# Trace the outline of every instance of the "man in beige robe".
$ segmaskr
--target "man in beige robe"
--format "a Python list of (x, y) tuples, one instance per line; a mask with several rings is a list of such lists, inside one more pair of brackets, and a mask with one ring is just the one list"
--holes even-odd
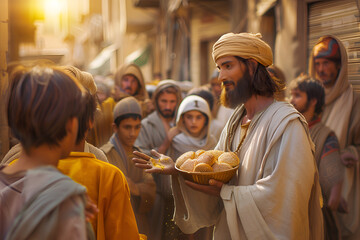
[(272, 52), (269, 46), (261, 40), (259, 34), (242, 33), (238, 34), (229, 33), (224, 35), (213, 45), (213, 57), (220, 72), (219, 79), (222, 83), (223, 91), (222, 98), (225, 105), (236, 109), (226, 125), (221, 135), (216, 149), (235, 152), (240, 158), (240, 164), (238, 172), (229, 183), (225, 184), (211, 179), (208, 185), (201, 185), (186, 181), (178, 175), (173, 165), (167, 164), (165, 168), (160, 170), (146, 163), (147, 157), (137, 153), (138, 158), (133, 159), (140, 167), (145, 168), (147, 172), (160, 172), (173, 175), (172, 188), (176, 206), (174, 220), (183, 232), (192, 233), (201, 227), (210, 226), (215, 224), (214, 239), (323, 239), (323, 223), (321, 209), (321, 192), (318, 179), (318, 174), (313, 154), (314, 147), (311, 141), (305, 119), (288, 103), (275, 101), (272, 94), (278, 89), (265, 68), (272, 64)]
[(313, 77), (323, 82), (325, 89), (325, 105), (322, 117), (322, 122), (334, 131), (340, 143), (341, 156), (342, 162), (346, 165), (344, 183), (342, 193), (343, 198), (347, 201), (348, 209), (348, 214), (339, 214), (340, 223), (341, 225), (342, 237), (346, 239), (360, 239), (360, 167), (359, 163), (360, 145), (360, 95), (354, 92), (351, 85), (348, 80), (348, 60), (346, 51), (344, 46), (340, 40), (333, 36), (325, 36), (320, 38), (314, 47), (309, 62), (309, 74)]

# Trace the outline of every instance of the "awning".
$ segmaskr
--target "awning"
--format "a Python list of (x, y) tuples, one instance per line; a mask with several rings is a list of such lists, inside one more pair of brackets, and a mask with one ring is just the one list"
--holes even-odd
[(133, 52), (125, 58), (125, 62), (128, 63), (134, 63), (138, 66), (141, 67), (145, 65), (148, 61), (150, 57), (151, 51), (151, 45), (149, 45), (144, 48), (137, 50)]
[(87, 71), (94, 75), (101, 75), (105, 76), (111, 72), (110, 65), (110, 60), (114, 53), (118, 48), (116, 44), (113, 44), (109, 46), (104, 48), (97, 56), (89, 65)]

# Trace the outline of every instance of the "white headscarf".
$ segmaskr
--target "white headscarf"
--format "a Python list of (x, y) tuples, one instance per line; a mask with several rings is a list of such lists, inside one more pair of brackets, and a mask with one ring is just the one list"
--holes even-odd
[[(174, 160), (178, 157), (183, 153), (189, 151), (195, 151), (200, 149), (209, 150), (214, 148), (216, 144), (216, 140), (214, 136), (210, 134), (209, 130), (211, 119), (211, 112), (207, 102), (202, 97), (192, 95), (185, 98), (181, 103), (178, 110), (176, 121), (176, 125), (181, 132), (173, 138), (172, 145), (172, 149), (176, 151), (171, 152), (171, 156)], [(183, 124), (183, 114), (194, 110), (198, 111), (206, 115), (208, 119), (207, 124), (203, 129), (199, 137), (193, 137)]]

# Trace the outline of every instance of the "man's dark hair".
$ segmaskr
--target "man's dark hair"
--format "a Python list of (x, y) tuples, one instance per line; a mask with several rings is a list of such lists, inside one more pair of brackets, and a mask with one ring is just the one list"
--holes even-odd
[(79, 144), (85, 137), (86, 132), (90, 129), (90, 125), (89, 121), (95, 122), (94, 121), (95, 117), (95, 113), (97, 108), (96, 94), (95, 96), (91, 95), (89, 91), (85, 89), (84, 97), (84, 101), (83, 99), (84, 104), (82, 107), (80, 116), (79, 117), (79, 123), (77, 139), (76, 140), (76, 144)]
[(58, 146), (60, 141), (67, 135), (66, 126), (69, 120), (74, 117), (78, 118), (83, 104), (83, 100), (82, 93), (83, 89), (77, 81), (62, 70), (56, 67), (41, 67), (37, 66), (32, 68), (18, 67), (10, 77), (10, 86), (8, 94), (7, 109), (7, 118), (9, 126), (13, 134), (20, 142), (26, 153), (28, 153), (32, 147), (37, 147), (45, 144), (51, 146)]
[[(276, 91), (278, 90), (278, 86), (277, 85), (271, 77), (268, 72), (265, 66), (260, 63), (258, 63), (252, 78), (250, 85), (252, 92), (251, 96), (253, 94), (261, 96), (269, 97), (273, 96)], [(249, 61), (238, 56), (234, 56), (238, 59), (238, 61), (242, 62), (246, 65), (248, 69), (250, 68)]]
[(291, 89), (298, 89), (301, 91), (306, 93), (308, 104), (314, 98), (317, 102), (315, 108), (315, 112), (318, 116), (322, 113), (325, 100), (325, 93), (323, 85), (321, 82), (306, 75), (302, 74), (291, 83)]
[(141, 115), (132, 113), (128, 113), (130, 114), (125, 114), (118, 117), (114, 120), (115, 125), (116, 125), (118, 128), (122, 120), (126, 119), (131, 118), (135, 120), (140, 119), (140, 120), (142, 119)]
[[(178, 95), (178, 91), (175, 87), (171, 86), (167, 87), (159, 91), (155, 97), (155, 104), (157, 104), (158, 98), (159, 98), (161, 94), (165, 93)], [(179, 101), (179, 99), (176, 100)]]

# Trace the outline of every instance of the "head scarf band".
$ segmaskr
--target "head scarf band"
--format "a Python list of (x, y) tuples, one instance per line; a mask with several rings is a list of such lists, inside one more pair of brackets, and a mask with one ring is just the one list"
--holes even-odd
[(341, 57), (340, 56), (340, 52), (339, 45), (335, 39), (330, 37), (326, 37), (322, 39), (321, 40), (321, 41), (316, 44), (313, 51), (314, 55), (313, 55), (315, 59), (320, 58), (326, 58), (335, 61), (340, 61)]
[(215, 62), (220, 58), (226, 56), (238, 56), (245, 59), (253, 59), (266, 67), (273, 63), (273, 55), (270, 46), (261, 39), (261, 33), (254, 34), (250, 33), (241, 33), (237, 34), (231, 33), (227, 33), (220, 37), (218, 41), (213, 45), (213, 51), (212, 55)]

